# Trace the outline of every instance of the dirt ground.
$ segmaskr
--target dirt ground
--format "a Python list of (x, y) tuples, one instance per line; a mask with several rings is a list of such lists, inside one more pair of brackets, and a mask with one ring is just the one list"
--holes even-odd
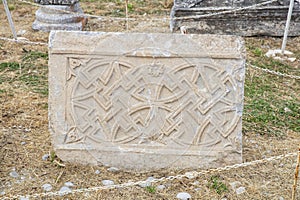
[[(89, 188), (102, 185), (101, 180), (113, 180), (115, 184), (126, 183), (130, 181), (146, 180), (150, 176), (157, 178), (183, 174), (191, 170), (182, 170), (178, 171), (164, 170), (146, 173), (113, 172), (102, 166), (87, 166), (65, 163), (55, 156), (52, 148), (50, 135), (48, 130), (47, 89), (47, 46), (21, 44), (0, 40), (0, 69), (0, 194), (0, 198), (20, 199), (14, 195), (26, 196), (45, 192), (41, 186), (47, 182), (53, 186), (52, 191), (58, 191), (68, 180), (75, 185), (72, 189)], [(62, 196), (52, 195), (44, 197), (37, 197), (37, 199), (176, 199), (176, 195), (180, 192), (187, 192), (195, 199), (291, 199), (292, 189), (296, 164), (296, 156), (250, 166), (216, 172), (210, 172), (197, 177), (163, 181), (144, 188), (139, 186), (75, 193)], [(300, 143), (300, 132), (299, 125), (300, 80), (290, 79), (274, 76), (248, 67), (246, 77), (247, 92), (258, 76), (260, 81), (265, 82), (282, 93), (268, 95), (267, 91), (255, 99), (262, 99), (268, 102), (293, 102), (295, 114), (289, 118), (281, 117), (282, 121), (276, 121), (266, 122), (267, 126), (261, 125), (261, 121), (249, 120), (252, 109), (261, 109), (252, 105), (255, 93), (245, 93), (245, 111), (243, 133), (243, 162), (247, 162), (297, 151)], [(148, 4), (135, 9), (130, 15), (136, 17), (141, 16), (140, 20), (130, 21), (128, 31), (125, 21), (112, 18), (105, 20), (90, 19), (85, 29), (87, 31), (150, 32), (169, 32), (169, 20), (144, 21), (145, 17), (163, 18), (169, 16), (169, 9), (171, 5), (168, 1), (153, 1), (159, 4)], [(48, 43), (48, 33), (42, 32), (36, 32), (31, 29), (37, 7), (11, 0), (10, 6), (17, 31), (21, 33), (24, 29), (22, 36), (31, 41)], [(279, 49), (282, 38), (259, 37), (261, 38), (245, 38), (247, 47), (248, 61), (254, 63), (265, 62), (263, 54), (268, 48)], [(116, 11), (122, 12), (122, 4), (113, 3), (106, 0), (99, 4), (95, 1), (82, 1), (81, 5), (84, 11), (89, 14), (113, 16)], [(296, 61), (292, 63), (287, 61), (281, 62), (282, 66), (289, 66), (289, 70), (284, 72), (299, 76), (300, 37), (289, 38), (287, 49), (295, 53)], [(4, 9), (0, 5), (0, 37), (12, 38)], [(244, 187), (246, 191), (238, 195), (236, 191), (231, 185), (235, 182), (238, 187)], [(155, 9), (155, 5), (161, 5), (162, 9), (156, 12), (147, 12)], [(286, 127), (280, 124), (284, 119), (291, 120)], [(165, 185), (164, 190), (156, 189), (157, 185)], [(18, 68), (8, 65), (2, 63), (15, 63)], [(14, 171), (18, 173), (17, 178), (10, 175)], [(46, 154), (51, 156), (47, 159), (41, 159)], [(300, 200), (300, 189), (298, 185), (297, 192)], [(256, 89), (264, 86), (259, 84)], [(104, 8), (111, 11), (106, 13)]]

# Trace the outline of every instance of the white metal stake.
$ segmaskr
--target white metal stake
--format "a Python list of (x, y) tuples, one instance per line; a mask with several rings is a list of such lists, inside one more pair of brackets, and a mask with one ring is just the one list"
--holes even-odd
[(286, 46), (289, 29), (290, 23), (291, 18), (294, 5), (294, 0), (290, 0), (290, 3), (288, 13), (286, 24), (285, 29), (284, 36), (282, 44), (281, 53), (284, 54)]
[(8, 7), (7, 2), (6, 0), (1, 0), (3, 1), (4, 9), (5, 9), (9, 24), (13, 34), (14, 39), (17, 40), (17, 36), (13, 22), (10, 12)]

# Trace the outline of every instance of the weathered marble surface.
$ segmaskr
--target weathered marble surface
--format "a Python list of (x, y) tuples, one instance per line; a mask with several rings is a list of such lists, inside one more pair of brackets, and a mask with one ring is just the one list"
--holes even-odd
[(52, 31), (50, 35), (49, 48), (49, 120), (53, 143), (56, 153), (62, 160), (87, 164), (101, 164), (115, 167), (125, 170), (135, 170), (144, 171), (165, 168), (202, 168), (216, 167), (242, 162), (242, 119), (245, 64), (245, 49), (243, 39), (233, 36), (165, 34), (121, 33), (75, 32)]
[(38, 3), (44, 5), (74, 5), (74, 4), (79, 2), (79, 0), (34, 0), (35, 3)]
[(48, 32), (52, 30), (83, 30), (83, 29), (87, 22), (87, 18), (83, 15), (83, 11), (80, 6), (79, 2), (73, 1), (76, 3), (68, 5), (67, 2), (74, 2), (72, 1), (65, 1), (64, 4), (60, 5), (56, 5), (48, 4), (41, 7), (36, 11), (36, 18), (32, 26), (33, 30), (39, 30), (43, 31)]
[[(175, 17), (184, 17), (197, 16), (214, 13), (225, 11), (242, 7), (249, 6), (267, 1), (263, 0), (174, 0), (174, 5), (172, 9), (171, 16), (172, 17), (170, 25), (172, 31), (176, 31), (180, 29), (180, 27), (184, 26), (188, 33), (215, 34), (228, 34), (244, 36), (254, 36), (258, 35), (277, 36), (283, 36), (286, 22), (289, 4), (289, 0), (279, 0), (267, 5), (255, 8), (219, 15), (190, 19), (180, 19)], [(296, 36), (300, 35), (300, 9), (299, 2), (296, 0), (289, 32), (289, 36)]]

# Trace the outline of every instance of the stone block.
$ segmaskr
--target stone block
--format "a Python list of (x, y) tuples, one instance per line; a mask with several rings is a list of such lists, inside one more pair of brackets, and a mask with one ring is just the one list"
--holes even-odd
[[(75, 30), (83, 30), (83, 29), (87, 22), (87, 18), (82, 14), (84, 14), (80, 6), (79, 2), (77, 2), (77, 3), (69, 5), (65, 4), (59, 5), (54, 5), (50, 4), (48, 5), (44, 5), (37, 10), (36, 13), (36, 18), (32, 26), (33, 30), (39, 30), (43, 31), (48, 32), (52, 30), (70, 30), (68, 31)], [(44, 2), (39, 2), (42, 3), (46, 3)]]
[(42, 5), (74, 5), (74, 4), (79, 2), (79, 0), (34, 0), (34, 2)]
[(125, 170), (137, 171), (146, 171), (167, 168), (177, 169), (192, 168), (206, 168), (217, 167), (242, 162), (242, 119), (245, 64), (245, 49), (243, 39), (235, 36), (164, 34), (82, 32), (52, 31), (50, 34), (49, 49), (49, 115), (50, 129), (56, 154), (64, 161), (112, 166)]
[[(174, 0), (174, 5), (171, 12), (171, 18), (170, 27), (173, 32), (175, 32), (183, 26), (187, 33), (214, 34), (226, 34), (244, 36), (283, 36), (286, 22), (289, 5), (289, 0), (279, 0), (272, 3), (257, 7), (244, 10), (235, 11), (230, 13), (213, 15), (220, 12), (234, 10), (240, 8), (246, 7), (265, 2), (265, 0)], [(295, 1), (295, 4), (290, 25), (289, 36), (300, 36), (300, 6), (298, 1)], [(198, 16), (208, 15), (204, 17), (200, 17)]]

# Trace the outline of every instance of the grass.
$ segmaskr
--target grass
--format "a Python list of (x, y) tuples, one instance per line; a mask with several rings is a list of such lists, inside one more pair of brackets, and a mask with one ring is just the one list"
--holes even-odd
[[(282, 78), (275, 75), (253, 71), (248, 68), (245, 81), (245, 98), (243, 120), (243, 132), (258, 133), (262, 135), (266, 134), (272, 136), (284, 136), (287, 130), (291, 130), (296, 132), (300, 132), (300, 106), (299, 95), (300, 87), (299, 82), (289, 79)], [(0, 63), (0, 84), (7, 82), (12, 83), (21, 82), (30, 91), (46, 96), (48, 95), (47, 72), (47, 66), (48, 56), (47, 52), (33, 51), (28, 51), (24, 49), (21, 62), (6, 62)], [(287, 64), (276, 60), (265, 57), (263, 50), (257, 47), (248, 47), (249, 62), (257, 66), (285, 73), (290, 73), (295, 71), (294, 75), (300, 75), (293, 66)], [(1, 89), (0, 93), (4, 93), (5, 89)]]
[[(245, 81), (245, 100), (243, 120), (243, 125), (244, 132), (252, 132), (262, 134), (267, 134), (271, 136), (281, 136), (285, 135), (287, 130), (291, 130), (296, 132), (300, 132), (300, 100), (299, 94), (300, 88), (299, 81), (287, 78), (279, 77), (276, 75), (264, 73), (256, 71), (254, 72), (248, 69)], [(289, 63), (272, 59), (273, 58), (266, 58), (262, 49), (258, 48), (259, 47), (248, 46), (248, 62), (249, 62), (259, 67), (264, 68), (283, 73), (290, 74), (299, 75), (299, 70)]]
[[(0, 139), (0, 155), (2, 155), (0, 175), (2, 185), (0, 192), (5, 191), (7, 195), (43, 193), (42, 185), (49, 182), (53, 187), (52, 192), (58, 191), (66, 181), (72, 181), (77, 187), (73, 189), (98, 187), (103, 179), (115, 180), (119, 183), (143, 180), (150, 176), (163, 177), (185, 173), (185, 171), (161, 170), (149, 173), (141, 173), (109, 172), (106, 167), (77, 165), (66, 163), (66, 167), (60, 167), (56, 161), (60, 162), (53, 151), (47, 162), (40, 159), (45, 153), (52, 152), (47, 116), (47, 96), (25, 93), (33, 93), (36, 88), (47, 89), (47, 53), (44, 47), (15, 44), (4, 42), (0, 47), (0, 62), (1, 66), (0, 75), (0, 97), (2, 105), (0, 119), (1, 130)], [(280, 77), (249, 68), (246, 75), (245, 92), (245, 103), (243, 127), (243, 162), (251, 161), (267, 157), (296, 151), (299, 141), (297, 123), (299, 124), (299, 81)], [(178, 192), (183, 191), (188, 192), (195, 199), (286, 199), (290, 199), (290, 192), (293, 182), (295, 158), (291, 157), (258, 165), (210, 173), (199, 177), (199, 184), (195, 185), (193, 179), (184, 178), (177, 180), (162, 182), (167, 187), (163, 190), (153, 190), (156, 188), (146, 188), (137, 187), (103, 190), (96, 192), (82, 193), (56, 198), (63, 199), (175, 199)], [(265, 44), (259, 44), (259, 38), (250, 43), (254, 48), (248, 48), (248, 62), (258, 66), (290, 74), (300, 75), (299, 68), (294, 67), (300, 62), (295, 63), (281, 62), (263, 57), (266, 49), (260, 45), (268, 45), (278, 39), (263, 38), (260, 40), (266, 40)], [(18, 4), (16, 0), (11, 1), (16, 2), (15, 19), (22, 20), (28, 20), (24, 24), (19, 21), (19, 25), (23, 25), (29, 31), (25, 36), (32, 41), (42, 40), (46, 42), (47, 34), (31, 31), (30, 25), (34, 20), (34, 14), (30, 16), (32, 5)], [(80, 1), (82, 7), (90, 7), (90, 12), (97, 15), (105, 12), (107, 16), (112, 10), (124, 9), (124, 5), (120, 4), (118, 8), (109, 4), (113, 1), (103, 0), (108, 4), (107, 8), (102, 1), (93, 0), (90, 4), (86, 1)], [(165, 12), (158, 1), (139, 1), (129, 0), (134, 7), (130, 16), (140, 13), (150, 13), (160, 9), (161, 13)], [(108, 26), (101, 27), (105, 22), (95, 20), (96, 26), (91, 26), (91, 30), (110, 31), (124, 31), (107, 22)], [(230, 182), (240, 181), (242, 186), (246, 186), (246, 192), (238, 196), (229, 186)], [(16, 168), (20, 175), (25, 177), (24, 181), (12, 179), (9, 175), (12, 168)], [(300, 56), (300, 50), (292, 50), (299, 60)], [(145, 10), (148, 4), (156, 5), (156, 8)], [(11, 34), (9, 28), (3, 29), (6, 36)], [(25, 132), (20, 126), (30, 128), (30, 132)], [(294, 42), (295, 48), (299, 48), (299, 42)], [(99, 169), (101, 173), (96, 176), (95, 169)], [(103, 9), (91, 9), (103, 5)], [(280, 136), (287, 133), (287, 137), (281, 138)], [(5, 20), (5, 12), (0, 14)], [(151, 30), (142, 27), (141, 31)], [(145, 26), (153, 25), (146, 22)], [(22, 48), (28, 48), (22, 52)], [(25, 141), (25, 145), (20, 144)]]
[(47, 73), (47, 65), (46, 65), (48, 58), (48, 54), (43, 52), (35, 51), (28, 51), (24, 50), (24, 54), (23, 54), (21, 62), (4, 62), (0, 63), (0, 84), (6, 82), (11, 84), (14, 83), (20, 83), (25, 86), (27, 86), (23, 88), (28, 90), (45, 96), (48, 95)]
[[(125, 17), (125, 0), (124, 1), (118, 0), (111, 0), (113, 1), (107, 0), (100, 1), (92, 0), (82, 0), (81, 5), (83, 6), (86, 13), (91, 14), (102, 15), (114, 17)], [(135, 0), (129, 0), (127, 7), (130, 15), (132, 16), (136, 15), (153, 14), (164, 14), (168, 13), (173, 4), (173, 0), (155, 0), (151, 1)], [(153, 9), (149, 9), (150, 6)], [(95, 10), (99, 10), (96, 13)], [(107, 6), (109, 4), (112, 6)]]
[(211, 178), (209, 184), (209, 188), (213, 189), (213, 191), (214, 189), (216, 193), (220, 195), (221, 194), (227, 191), (228, 191), (228, 189), (226, 185), (227, 184), (225, 184), (221, 181), (219, 176), (211, 176)]
[(156, 190), (155, 186), (149, 186), (145, 187), (145, 190), (150, 193), (155, 193), (156, 191)]

